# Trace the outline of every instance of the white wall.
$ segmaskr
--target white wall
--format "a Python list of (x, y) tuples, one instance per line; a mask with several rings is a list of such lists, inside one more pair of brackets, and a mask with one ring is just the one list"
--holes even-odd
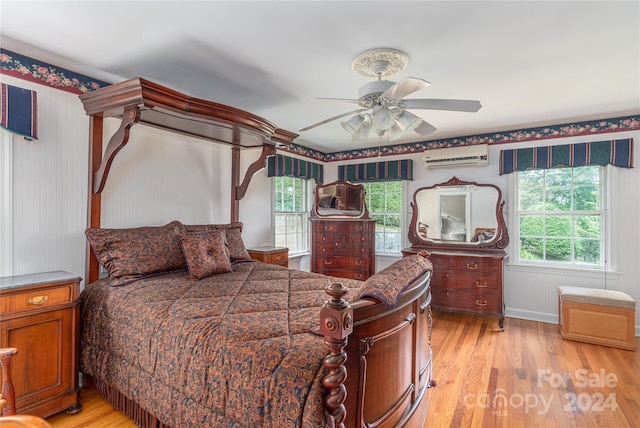
[[(12, 225), (1, 231), (2, 237), (9, 236), (10, 248), (3, 248), (1, 276), (56, 270), (65, 270), (84, 277), (85, 239), (83, 232), (86, 221), (86, 210), (88, 147), (88, 122), (81, 104), (76, 95), (3, 75), (1, 82), (24, 88), (37, 91), (38, 103), (39, 140), (27, 141), (22, 137), (11, 134), (3, 130), (2, 144), (10, 144), (12, 147), (3, 147), (3, 153), (10, 153), (10, 171), (7, 178), (4, 169), (0, 175), (10, 189), (3, 197), (12, 198), (7, 205), (3, 205), (3, 218), (11, 217)], [(8, 168), (8, 163), (3, 163), (3, 168)]]
[[(2, 82), (38, 91), (40, 140), (29, 142), (15, 136), (2, 139), (2, 144), (11, 143), (11, 164), (12, 230), (2, 230), (2, 242), (10, 242), (9, 251), (2, 250), (1, 276), (14, 275), (62, 269), (81, 276), (85, 275), (85, 242), (89, 120), (77, 95), (2, 75)], [(132, 127), (131, 139), (115, 159), (103, 195), (102, 227), (128, 227), (164, 224), (175, 219), (188, 223), (229, 222), (231, 149), (226, 146), (171, 134), (141, 125)], [(637, 168), (628, 170), (613, 168), (615, 206), (612, 210), (612, 257), (615, 262), (615, 272), (601, 273), (515, 266), (511, 257), (505, 269), (505, 303), (508, 316), (552, 322), (557, 320), (557, 286), (563, 284), (622, 290), (640, 302), (640, 228), (637, 218), (640, 207), (640, 173)], [(640, 132), (635, 131), (516, 144), (490, 146), (490, 166), (427, 170), (422, 167), (420, 154), (408, 156), (414, 160), (414, 180), (405, 184), (406, 215), (404, 220), (407, 226), (411, 216), (408, 204), (417, 188), (449, 180), (454, 175), (463, 180), (493, 183), (500, 187), (507, 202), (506, 217), (508, 227), (512, 229), (509, 176), (498, 176), (498, 154), (501, 149), (539, 145), (563, 144), (631, 137), (640, 142)], [(247, 246), (272, 244), (272, 204), (271, 181), (263, 170), (255, 175), (240, 206), (240, 219), (245, 225), (244, 237)], [(259, 157), (260, 150), (243, 150), (241, 176), (249, 165)], [(325, 165), (326, 182), (337, 180), (337, 161)], [(117, 127), (118, 120), (105, 120), (106, 141)], [(387, 266), (396, 258), (378, 257), (376, 261), (377, 271)], [(292, 260), (292, 266), (308, 269), (308, 259)], [(383, 157), (388, 161), (407, 156)], [(640, 309), (635, 324), (640, 327)], [(510, 244), (507, 251), (513, 255), (514, 247)], [(636, 149), (634, 163), (640, 165)], [(375, 158), (354, 162), (373, 162)], [(405, 236), (404, 246), (410, 246)]]

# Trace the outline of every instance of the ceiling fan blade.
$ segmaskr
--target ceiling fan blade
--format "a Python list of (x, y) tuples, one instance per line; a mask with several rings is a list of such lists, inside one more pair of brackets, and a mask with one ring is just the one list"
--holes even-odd
[(408, 95), (414, 92), (426, 87), (430, 85), (430, 83), (423, 79), (410, 77), (405, 77), (395, 84), (383, 92), (380, 96), (382, 98), (390, 98), (398, 100), (403, 98)]
[(466, 100), (444, 99), (408, 99), (404, 100), (407, 109), (420, 109), (443, 110), (467, 112), (477, 112), (482, 106), (479, 100)]
[(425, 136), (431, 134), (437, 130), (435, 127), (423, 120), (421, 124), (413, 130), (415, 132), (423, 136)]
[(335, 98), (317, 98), (315, 99), (322, 100), (336, 101), (343, 102), (356, 103), (360, 103), (363, 101), (361, 100), (355, 99)]
[(347, 116), (359, 113), (368, 110), (366, 109), (359, 109), (352, 111), (332, 117), (306, 127), (299, 130), (299, 132), (303, 132), (316, 127), (327, 123), (341, 118)]

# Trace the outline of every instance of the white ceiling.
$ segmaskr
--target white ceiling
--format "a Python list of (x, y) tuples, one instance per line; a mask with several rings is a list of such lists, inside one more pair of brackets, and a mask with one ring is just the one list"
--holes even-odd
[[(232, 1), (49, 1), (43, 2), (2, 0), (0, 7), (2, 48), (111, 83), (140, 76), (196, 97), (234, 106), (266, 118), (280, 127), (295, 132), (308, 125), (358, 108), (353, 104), (315, 100), (319, 97), (357, 98), (359, 88), (370, 80), (351, 70), (352, 60), (360, 53), (378, 47), (401, 49), (410, 55), (409, 67), (389, 79), (395, 81), (407, 76), (424, 78), (432, 85), (413, 94), (409, 98), (479, 99), (484, 107), (477, 113), (413, 110), (439, 130), (426, 138), (413, 134), (397, 143), (432, 140), (539, 126), (640, 114), (640, 1), (557, 1), (553, 2), (493, 1), (352, 1)], [(377, 136), (364, 143), (353, 143), (338, 120), (302, 133), (294, 143), (327, 152), (378, 146)]]

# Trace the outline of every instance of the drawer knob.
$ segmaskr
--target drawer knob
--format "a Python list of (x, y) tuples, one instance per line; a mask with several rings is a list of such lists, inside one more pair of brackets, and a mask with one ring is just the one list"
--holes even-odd
[(480, 306), (487, 306), (488, 302), (486, 300), (482, 302), (478, 299), (477, 299), (475, 303)]
[(274, 258), (278, 261), (280, 261), (282, 257), (279, 255)]
[(41, 305), (45, 303), (48, 299), (48, 296), (44, 295), (40, 296), (36, 296), (29, 299), (29, 304), (36, 305)]
[(355, 263), (355, 265), (362, 265), (362, 260), (356, 260)]
[(332, 263), (332, 261), (330, 260), (325, 260), (324, 263), (326, 265), (331, 265)]
[(361, 279), (363, 278), (363, 274), (357, 273), (354, 275), (356, 279)]
[(325, 225), (324, 230), (328, 230), (329, 231), (333, 229), (333, 227), (331, 226), (326, 226)]
[(476, 287), (481, 288), (487, 288), (488, 286), (487, 282), (486, 281), (482, 283), (480, 281), (476, 281)]
[(476, 263), (471, 262), (466, 264), (467, 269), (473, 270), (477, 270), (478, 268), (478, 264)]
[(355, 229), (359, 231), (362, 231), (363, 230), (363, 226), (356, 226)]

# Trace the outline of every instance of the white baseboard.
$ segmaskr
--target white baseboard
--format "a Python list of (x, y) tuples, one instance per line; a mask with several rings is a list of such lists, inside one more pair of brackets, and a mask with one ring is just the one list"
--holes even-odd
[(506, 308), (505, 312), (505, 316), (508, 317), (528, 320), (542, 322), (547, 323), (558, 324), (558, 319), (557, 314), (544, 313), (540, 312), (512, 309)]

